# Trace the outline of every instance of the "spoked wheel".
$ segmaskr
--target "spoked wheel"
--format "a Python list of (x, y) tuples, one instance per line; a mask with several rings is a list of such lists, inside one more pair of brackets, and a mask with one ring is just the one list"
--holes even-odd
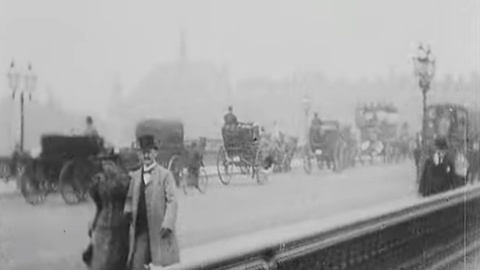
[(168, 166), (168, 170), (170, 170), (174, 177), (177, 187), (180, 187), (180, 182), (183, 176), (183, 165), (180, 156), (176, 155), (174, 155), (170, 160)]
[(84, 162), (80, 162), (72, 160), (65, 162), (60, 173), (59, 180), (59, 186), (62, 197), (66, 204), (72, 205), (80, 203), (82, 201), (86, 200), (87, 190), (86, 184), (89, 182), (88, 168)]
[(303, 166), (304, 170), (307, 174), (311, 174), (312, 170), (312, 164), (311, 159), (310, 150), (308, 146), (305, 146), (303, 151), (302, 158)]
[(205, 169), (205, 168), (202, 167), (199, 172), (198, 186), (197, 187), (200, 192), (204, 194), (206, 191), (208, 186), (209, 178), (208, 180), (208, 175)]
[(43, 184), (45, 179), (44, 179), (42, 171), (42, 167), (34, 163), (32, 163), (26, 166), (24, 165), (18, 165), (18, 176), (20, 179), (20, 186), (22, 195), (29, 204), (36, 205), (40, 204), (44, 202), (46, 198), (47, 192), (44, 188)]
[(217, 155), (217, 171), (219, 178), (223, 185), (229, 185), (232, 179), (233, 164), (229, 161), (227, 154), (224, 148), (225, 147), (221, 147), (218, 152)]

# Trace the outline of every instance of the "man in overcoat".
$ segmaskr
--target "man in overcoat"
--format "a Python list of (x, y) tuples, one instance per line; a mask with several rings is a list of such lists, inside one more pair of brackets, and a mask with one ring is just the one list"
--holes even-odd
[(232, 106), (229, 106), (228, 108), (228, 112), (224, 117), (224, 125), (227, 126), (231, 127), (232, 126), (236, 126), (238, 125), (238, 121), (236, 116), (233, 114), (233, 110)]
[(175, 225), (177, 217), (178, 206), (176, 194), (176, 187), (174, 178), (171, 172), (161, 166), (155, 161), (158, 149), (152, 135), (139, 138), (139, 144), (143, 154), (143, 164), (142, 168), (132, 173), (124, 211), (130, 221), (128, 266), (133, 270), (144, 270), (146, 266), (152, 265), (157, 266), (168, 266), (179, 262), (180, 260), (178, 243), (175, 231)]

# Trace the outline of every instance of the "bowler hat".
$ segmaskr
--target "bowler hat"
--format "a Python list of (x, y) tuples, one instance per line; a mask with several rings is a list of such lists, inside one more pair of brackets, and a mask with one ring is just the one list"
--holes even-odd
[(140, 137), (139, 136), (138, 141), (141, 151), (145, 151), (153, 149), (158, 150), (158, 147), (155, 142), (154, 137), (155, 136), (149, 135), (144, 135)]

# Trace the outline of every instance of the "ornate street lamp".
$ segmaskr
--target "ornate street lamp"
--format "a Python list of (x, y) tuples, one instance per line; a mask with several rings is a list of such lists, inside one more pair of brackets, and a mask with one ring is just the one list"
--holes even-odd
[[(425, 130), (427, 118), (427, 94), (431, 87), (431, 83), (435, 74), (436, 62), (432, 52), (429, 45), (425, 46), (420, 44), (417, 49), (417, 54), (412, 57), (414, 68), (414, 74), (418, 81), (419, 87), (421, 88), (423, 99), (423, 112), (422, 133), (422, 137), (425, 138)], [(421, 141), (424, 142), (424, 140)]]
[[(12, 92), (12, 99), (14, 100), (17, 95), (20, 99), (20, 139), (19, 150), (23, 152), (24, 148), (24, 124), (25, 126), (24, 110), (25, 96), (27, 95), (29, 100), (33, 99), (32, 98), (32, 94), (35, 89), (37, 80), (37, 76), (33, 73), (31, 64), (29, 64), (27, 73), (23, 74), (16, 70), (15, 65), (13, 60), (12, 60), (9, 71), (7, 75), (9, 86)], [(23, 82), (23, 85), (20, 83)]]

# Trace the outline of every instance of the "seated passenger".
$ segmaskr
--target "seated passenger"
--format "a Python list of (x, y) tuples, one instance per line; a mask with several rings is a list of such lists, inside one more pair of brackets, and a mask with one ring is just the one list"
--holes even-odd
[(238, 121), (236, 116), (233, 114), (233, 110), (232, 106), (229, 106), (228, 108), (228, 112), (224, 117), (224, 125), (227, 126), (236, 126), (238, 125)]

